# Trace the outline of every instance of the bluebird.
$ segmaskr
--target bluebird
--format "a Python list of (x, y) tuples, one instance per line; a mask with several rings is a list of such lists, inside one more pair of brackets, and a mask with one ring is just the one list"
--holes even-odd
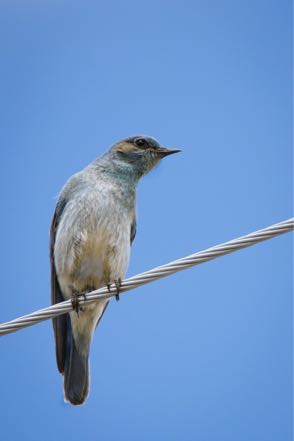
[(51, 290), (52, 305), (71, 298), (74, 310), (68, 314), (53, 318), (53, 324), (58, 371), (64, 376), (64, 400), (78, 406), (87, 399), (89, 388), (89, 352), (93, 334), (108, 304), (109, 299), (102, 299), (93, 304), (78, 306), (78, 296), (99, 288), (115, 283), (118, 295), (121, 281), (127, 271), (130, 254), (130, 248), (136, 233), (136, 187), (140, 178), (151, 170), (162, 158), (180, 151), (163, 147), (153, 138), (145, 136), (134, 136), (115, 143), (105, 154), (95, 160), (83, 170), (73, 175), (64, 186), (58, 198), (52, 222), (50, 234)]

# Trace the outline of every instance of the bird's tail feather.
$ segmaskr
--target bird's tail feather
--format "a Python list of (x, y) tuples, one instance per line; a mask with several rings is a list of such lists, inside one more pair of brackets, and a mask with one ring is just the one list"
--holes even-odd
[(79, 405), (84, 403), (87, 397), (89, 389), (89, 355), (88, 351), (82, 354), (77, 350), (75, 342), (72, 333), (70, 318), (68, 316), (67, 323), (67, 345), (65, 358), (64, 381), (64, 388), (65, 400), (75, 405)]

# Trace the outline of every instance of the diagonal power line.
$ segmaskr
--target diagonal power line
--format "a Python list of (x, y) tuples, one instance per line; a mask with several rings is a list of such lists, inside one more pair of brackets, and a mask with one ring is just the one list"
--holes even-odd
[[(294, 218), (289, 219), (230, 241), (215, 246), (150, 270), (127, 279), (122, 282), (120, 293), (133, 289), (137, 287), (188, 268), (247, 247), (290, 231), (294, 230)], [(0, 325), (0, 336), (14, 332), (21, 329), (38, 323), (68, 312), (72, 310), (72, 304), (70, 300), (62, 302), (21, 317)], [(88, 293), (85, 297), (81, 296), (79, 303), (80, 305), (87, 304), (102, 298), (108, 298), (117, 294), (115, 285), (110, 286), (110, 293), (106, 287)]]

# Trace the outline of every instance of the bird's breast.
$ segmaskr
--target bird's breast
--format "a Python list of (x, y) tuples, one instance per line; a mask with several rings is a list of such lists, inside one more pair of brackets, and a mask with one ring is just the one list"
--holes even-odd
[(130, 251), (130, 233), (132, 217), (128, 210), (124, 210), (117, 204), (109, 203), (107, 207), (104, 203), (96, 204), (85, 205), (78, 210), (73, 206), (68, 208), (63, 217), (57, 232), (54, 254), (58, 278), (63, 287), (70, 286), (81, 292), (89, 287), (98, 288), (112, 282), (117, 279), (123, 278), (128, 266)]

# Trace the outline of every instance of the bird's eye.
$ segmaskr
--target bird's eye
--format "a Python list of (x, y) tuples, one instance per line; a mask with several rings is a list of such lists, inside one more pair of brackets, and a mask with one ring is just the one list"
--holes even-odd
[(141, 148), (145, 146), (146, 146), (147, 143), (146, 142), (143, 138), (140, 138), (135, 141), (135, 145)]

